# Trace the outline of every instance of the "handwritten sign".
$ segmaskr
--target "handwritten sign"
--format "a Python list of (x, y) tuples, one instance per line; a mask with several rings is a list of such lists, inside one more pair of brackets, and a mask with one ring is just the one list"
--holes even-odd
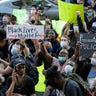
[(22, 25), (7, 25), (7, 39), (17, 39), (21, 38), (34, 39), (44, 39), (44, 26), (42, 25), (28, 25), (30, 26)]
[(79, 34), (78, 39), (80, 41), (84, 44), (81, 45), (81, 48), (80, 55), (84, 57), (85, 58), (93, 57), (92, 56), (93, 52), (96, 51), (96, 35), (89, 33), (91, 34), (84, 33), (83, 34)]

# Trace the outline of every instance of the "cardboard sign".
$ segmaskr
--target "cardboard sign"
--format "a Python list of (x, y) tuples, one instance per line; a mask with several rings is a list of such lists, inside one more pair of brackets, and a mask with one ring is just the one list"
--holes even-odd
[(18, 39), (22, 38), (31, 39), (44, 39), (44, 26), (42, 25), (27, 25), (29, 26), (23, 25), (7, 25), (7, 39)]
[(83, 56), (84, 58), (88, 58), (92, 57), (93, 52), (96, 51), (96, 35), (95, 34), (91, 34), (90, 32), (90, 34), (86, 33), (83, 33), (78, 35), (78, 40), (82, 42), (84, 44), (81, 45), (80, 56)]

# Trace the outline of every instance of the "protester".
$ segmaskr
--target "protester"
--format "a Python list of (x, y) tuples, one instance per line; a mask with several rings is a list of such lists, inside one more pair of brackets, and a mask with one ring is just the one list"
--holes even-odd
[(38, 20), (45, 20), (46, 16), (44, 13), (44, 6), (38, 6), (37, 9), (37, 15), (36, 13)]
[[(65, 82), (64, 79), (64, 78), (60, 73), (58, 70), (57, 72), (58, 68), (59, 67), (54, 66), (50, 68), (46, 71), (46, 79), (45, 83), (48, 85), (52, 86), (52, 87), (63, 91), (65, 95), (66, 96), (83, 96), (82, 90), (81, 89), (79, 85), (74, 81), (70, 79), (68, 81), (66, 85), (66, 86), (64, 91), (64, 87), (63, 87)], [(46, 91), (43, 96), (50, 96), (49, 93), (51, 92)], [(49, 90), (51, 91), (53, 89), (50, 88)], [(62, 96), (64, 96), (63, 94)]]
[(25, 57), (28, 57), (30, 55), (30, 51), (28, 47), (26, 46), (25, 41), (26, 40), (19, 40), (14, 43), (16, 44), (13, 44), (11, 49), (10, 50), (12, 55), (11, 60), (15, 58), (17, 57), (15, 56), (19, 56), (19, 54), (23, 55), (23, 53)]
[(9, 44), (8, 40), (6, 40), (6, 31), (2, 29), (0, 29), (0, 58), (1, 58), (8, 61), (9, 60), (8, 55), (9, 54), (8, 50)]
[(55, 29), (50, 29), (48, 33), (48, 36), (49, 40), (47, 41), (50, 41), (52, 45), (52, 53), (55, 54), (56, 54), (57, 49), (60, 47), (60, 44), (58, 40), (57, 39), (58, 35)]
[[(83, 57), (83, 60), (78, 60), (79, 56), (80, 48), (80, 42), (78, 45), (77, 40), (79, 35), (77, 34), (82, 33), (88, 33), (86, 34), (92, 33), (96, 34), (96, 15), (95, 17), (96, 11), (96, 1), (88, 0), (61, 0), (70, 3), (79, 4), (83, 4), (84, 8), (84, 17), (85, 21), (83, 23), (81, 16), (82, 14), (80, 10), (77, 10), (75, 14), (76, 14), (76, 18), (77, 22), (73, 23), (68, 21), (67, 22), (62, 30), (61, 36), (60, 38), (62, 39), (57, 40), (58, 35), (56, 32), (56, 28), (57, 30), (58, 23), (56, 23), (56, 26), (51, 26), (55, 24), (53, 20), (44, 14), (45, 8), (47, 5), (46, 6), (41, 4), (39, 5), (32, 5), (27, 13), (24, 22), (28, 23), (24, 26), (29, 25), (33, 25), (37, 26), (38, 25), (42, 25), (40, 20), (44, 20), (45, 23), (44, 28), (45, 28), (44, 41), (40, 42), (37, 42), (40, 40), (26, 39), (22, 42), (17, 40), (6, 40), (6, 36), (5, 34), (6, 26), (11, 24), (12, 25), (17, 25), (17, 17), (13, 15), (0, 14), (0, 56), (0, 62), (4, 65), (4, 69), (0, 68), (0, 74), (4, 75), (5, 76), (6, 74), (11, 75), (11, 76), (12, 77), (6, 78), (4, 83), (6, 83), (6, 80), (8, 79), (6, 95), (11, 96), (11, 95), (8, 95), (13, 81), (13, 84), (15, 79), (17, 84), (17, 79), (12, 78), (18, 73), (14, 72), (14, 67), (15, 69), (13, 62), (10, 60), (14, 60), (19, 57), (22, 58), (27, 58), (31, 57), (32, 63), (37, 65), (38, 66), (42, 66), (40, 65), (44, 64), (44, 76), (45, 74), (47, 69), (55, 65), (59, 67), (58, 68), (57, 70), (61, 73), (66, 73), (66, 75), (68, 75), (75, 72), (80, 76), (82, 77), (84, 81), (88, 82), (89, 85), (92, 90), (94, 96), (96, 93), (96, 88), (95, 90), (96, 85), (95, 80), (95, 62), (95, 53), (94, 51), (93, 56), (87, 59)], [(51, 86), (47, 85), (47, 81), (46, 84), (47, 87), (45, 91), (44, 96), (48, 96), (48, 92), (46, 95), (47, 90), (48, 91), (52, 91), (51, 92), (49, 96), (53, 96), (54, 93), (55, 93), (59, 96), (64, 96), (64, 91), (60, 89), (60, 91), (58, 90), (61, 85), (58, 88), (57, 86), (59, 82), (57, 84), (55, 81), (62, 81), (63, 76), (56, 74), (54, 74), (58, 76), (54, 77), (53, 75), (52, 79), (53, 85)], [(75, 96), (74, 92), (76, 93), (78, 89), (78, 93), (82, 96), (81, 92), (82, 93), (77, 83), (69, 80), (69, 82), (66, 93), (65, 94), (67, 96)], [(18, 68), (18, 66), (22, 66), (25, 67), (21, 69), (22, 71), (22, 69), (26, 70), (25, 66), (26, 65), (23, 64), (15, 66)], [(0, 95), (3, 96), (1, 93), (3, 92), (5, 96), (5, 85), (3, 91), (0, 90)], [(35, 96), (35, 90), (33, 87), (34, 90), (31, 90), (33, 95), (31, 96)], [(21, 93), (14, 94), (14, 92), (12, 95), (17, 95), (22, 96)], [(54, 82), (56, 83), (56, 90), (54, 90)], [(23, 80), (26, 77), (25, 72), (24, 73), (25, 77), (21, 79)], [(49, 84), (49, 78), (45, 78), (47, 79)], [(68, 91), (72, 90), (72, 94)], [(76, 96), (79, 96), (79, 95), (76, 94)], [(59, 0), (55, 0), (53, 1), (57, 1)], [(35, 85), (33, 83), (33, 85), (31, 87)], [(50, 9), (48, 6), (49, 10), (50, 10), (51, 6)], [(1, 29), (5, 29), (4, 30), (1, 30)], [(29, 76), (28, 79), (30, 79)], [(58, 79), (61, 78), (61, 80)], [(18, 87), (19, 86), (14, 85)], [(78, 88), (77, 89), (77, 90), (74, 89)], [(52, 92), (55, 91), (57, 91), (56, 92)], [(13, 71), (12, 75), (11, 74)]]
[(17, 23), (17, 17), (13, 15), (11, 17), (11, 22), (10, 23), (14, 25), (18, 24)]
[(16, 96), (19, 95), (17, 96), (22, 96), (26, 95), (31, 96), (36, 96), (35, 93), (35, 87), (34, 82), (30, 77), (26, 75), (26, 68), (25, 61), (23, 59), (19, 58), (20, 59), (15, 59), (17, 60), (13, 63), (15, 64), (12, 74), (12, 76), (8, 78), (7, 85), (6, 84), (7, 87), (6, 96), (14, 96), (12, 95)]
[[(41, 50), (46, 59), (50, 62), (50, 65), (51, 63), (53, 67), (54, 65), (58, 66), (58, 70), (61, 72), (64, 72), (65, 65), (67, 64), (68, 60), (68, 51), (65, 49), (63, 49), (59, 52), (58, 59), (50, 55), (47, 51), (44, 45), (43, 40), (41, 43)], [(76, 50), (74, 54), (69, 60), (73, 60), (73, 61), (77, 60), (79, 54), (80, 48), (81, 43), (79, 43), (81, 42), (77, 43), (76, 48)]]
[(35, 15), (37, 12), (37, 10), (36, 5), (32, 5), (30, 9), (27, 13), (25, 17), (25, 21), (24, 19), (25, 22), (29, 22), (29, 18), (31, 15)]
[(60, 43), (60, 48), (57, 49), (56, 53), (57, 57), (58, 57), (60, 50), (65, 49), (68, 51), (68, 58), (71, 58), (72, 57), (74, 53), (74, 49), (70, 46), (70, 41), (68, 37), (69, 36), (64, 35), (66, 36), (61, 36)]
[[(77, 70), (79, 74), (83, 78), (83, 80), (89, 83), (89, 86), (90, 86), (91, 90), (93, 88), (93, 85), (94, 85), (95, 75), (96, 75), (95, 71), (96, 71), (96, 52), (93, 53), (92, 57), (88, 59), (85, 60), (82, 60), (77, 62), (79, 67), (78, 67), (78, 70)], [(79, 70), (79, 71), (78, 70)]]
[(87, 10), (87, 14), (85, 14), (85, 20), (87, 27), (87, 28), (90, 32), (90, 28), (92, 27), (92, 24), (95, 20), (96, 22), (95, 17), (94, 10), (93, 9), (89, 7)]
[[(11, 56), (11, 61), (19, 57), (25, 57), (23, 56), (27, 57), (31, 54), (30, 53), (29, 49), (25, 44), (24, 42), (20, 43), (20, 41), (18, 41), (12, 46), (11, 50), (12, 58)], [(9, 74), (14, 70), (10, 67), (10, 63), (5, 69), (0, 69), (0, 73), (5, 74), (3, 75)], [(24, 55), (21, 53), (24, 52)], [(23, 41), (23, 40), (22, 39), (22, 41)]]
[[(37, 55), (38, 56), (34, 58), (37, 59), (36, 62), (36, 66), (41, 66), (43, 63), (44, 61), (44, 69), (47, 70), (50, 66), (51, 68), (51, 66), (50, 62), (46, 60), (46, 59), (42, 53), (40, 50)], [(44, 41), (44, 44), (49, 54), (53, 55), (55, 54), (52, 54), (52, 46), (50, 42), (48, 41)]]

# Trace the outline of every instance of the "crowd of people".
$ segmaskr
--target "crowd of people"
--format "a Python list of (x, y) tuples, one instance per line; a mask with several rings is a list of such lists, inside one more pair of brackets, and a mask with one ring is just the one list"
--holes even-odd
[[(86, 96), (96, 96), (96, 51), (95, 51), (91, 54), (94, 54), (88, 58), (80, 56), (80, 47), (82, 46), (82, 42), (81, 42), (77, 40), (78, 36), (79, 33), (92, 34), (95, 36), (96, 32), (96, 1), (94, 0), (61, 0), (70, 3), (81, 4), (81, 2), (84, 6), (84, 22), (82, 22), (80, 15), (80, 10), (76, 11), (77, 21), (78, 22), (74, 24), (70, 22), (66, 22), (66, 23), (62, 29), (61, 35), (60, 38), (56, 31), (52, 26), (52, 20), (44, 14), (44, 8), (43, 6), (39, 6), (33, 5), (32, 6), (30, 10), (26, 15), (24, 22), (25, 22), (24, 25), (42, 25), (41, 20), (45, 20), (44, 29), (44, 40), (30, 39), (23, 38), (17, 39), (6, 39), (6, 35), (7, 35), (6, 31), (7, 25), (19, 25), (17, 22), (17, 17), (11, 14), (4, 14), (0, 16), (0, 75), (0, 96), (36, 96), (36, 92), (35, 87), (38, 82), (38, 78), (35, 78), (35, 74), (33, 77), (28, 74), (28, 71), (32, 70), (30, 67), (28, 70), (27, 66), (28, 62), (29, 62), (29, 67), (32, 63), (32, 67), (34, 64), (34, 68), (43, 64), (44, 64), (44, 70), (42, 70), (42, 73), (45, 77), (45, 81), (44, 83), (46, 86), (43, 96), (85, 96), (82, 90), (81, 86), (74, 80), (70, 79), (68, 80), (65, 88), (64, 89), (65, 83), (65, 78), (71, 74), (75, 73), (76, 74), (81, 77), (88, 87), (91, 94)], [(26, 60), (29, 60), (27, 63)], [(88, 54), (90, 53), (89, 51)]]

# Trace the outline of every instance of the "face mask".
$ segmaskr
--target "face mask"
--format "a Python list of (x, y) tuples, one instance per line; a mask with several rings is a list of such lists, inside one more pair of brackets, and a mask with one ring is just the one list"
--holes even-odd
[(44, 13), (40, 13), (40, 16), (44, 15), (42, 14)]
[(31, 23), (34, 24), (35, 22), (34, 18), (33, 20), (32, 18)]
[(74, 68), (70, 65), (66, 65), (65, 68), (65, 73), (68, 74), (72, 73), (73, 69)]
[(14, 45), (13, 45), (11, 50), (11, 54), (14, 55), (18, 54), (18, 48), (19, 50), (18, 46)]
[(62, 48), (67, 46), (67, 42), (61, 41), (60, 44)]
[(96, 58), (91, 58), (91, 64), (96, 65)]
[(87, 13), (87, 16), (90, 17), (92, 16), (92, 13)]
[(60, 55), (58, 58), (60, 63), (61, 62), (62, 63), (66, 61), (66, 57), (62, 57)]
[(4, 20), (2, 21), (4, 25), (8, 24), (7, 20)]

